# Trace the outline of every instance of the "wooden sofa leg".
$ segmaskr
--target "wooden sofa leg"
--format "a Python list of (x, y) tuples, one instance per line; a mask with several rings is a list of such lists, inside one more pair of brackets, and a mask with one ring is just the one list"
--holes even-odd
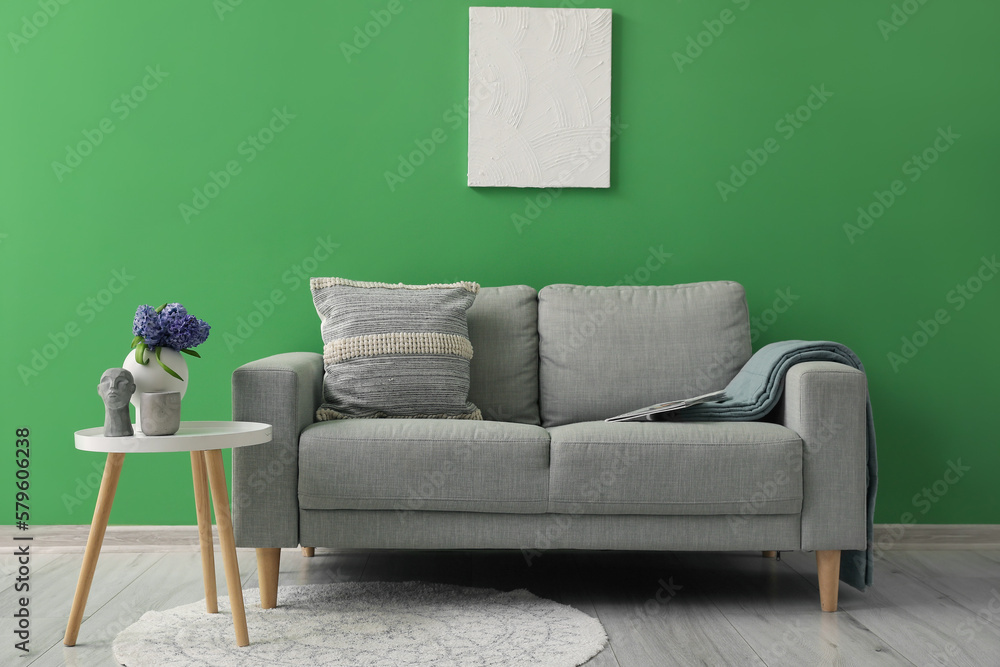
[(839, 579), (841, 550), (816, 550), (816, 555), (821, 608), (825, 612), (836, 612), (838, 605)]
[(256, 552), (261, 603), (261, 608), (269, 609), (277, 607), (277, 595), (281, 548), (257, 548)]
[(302, 553), (303, 557), (315, 557), (315, 547), (308, 547), (302, 546)]
[(776, 558), (777, 556), (777, 551), (762, 551), (762, 557), (767, 558)]

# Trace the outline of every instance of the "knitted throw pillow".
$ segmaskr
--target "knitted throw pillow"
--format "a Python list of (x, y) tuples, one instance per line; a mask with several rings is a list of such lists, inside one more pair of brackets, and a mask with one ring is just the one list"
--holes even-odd
[(310, 283), (314, 302), (321, 321), (325, 370), (324, 383), (324, 402), (317, 411), (317, 420), (363, 417), (446, 418), (482, 419), (480, 410), (468, 400), (472, 347), (468, 334), (466, 311), (473, 303), (480, 285), (468, 282), (448, 284), (412, 285), (352, 281), (336, 278), (312, 278)]

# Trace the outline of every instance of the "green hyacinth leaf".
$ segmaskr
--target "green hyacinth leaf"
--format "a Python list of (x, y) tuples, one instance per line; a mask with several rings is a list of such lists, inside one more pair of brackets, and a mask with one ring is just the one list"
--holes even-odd
[(179, 380), (183, 381), (183, 379), (174, 371), (164, 364), (160, 358), (161, 347), (157, 347), (155, 356), (157, 361), (162, 368), (169, 374)]
[(142, 341), (136, 348), (135, 356), (135, 360), (138, 364), (142, 365), (146, 365), (149, 361), (144, 359), (144, 353), (147, 348), (146, 344)]
[(165, 303), (163, 304), (157, 308), (155, 310), (156, 313), (161, 313), (167, 304), (168, 303)]
[(140, 335), (136, 335), (133, 339), (133, 340), (131, 344), (131, 349), (135, 349), (135, 348), (143, 339), (144, 338)]
[(201, 355), (192, 349), (184, 349), (180, 351), (182, 352), (201, 359)]

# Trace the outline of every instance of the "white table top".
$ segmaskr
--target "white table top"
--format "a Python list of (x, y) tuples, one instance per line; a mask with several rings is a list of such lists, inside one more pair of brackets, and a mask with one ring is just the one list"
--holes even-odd
[(271, 442), (272, 428), (269, 424), (250, 422), (218, 421), (183, 421), (176, 434), (165, 436), (147, 436), (137, 430), (134, 436), (104, 437), (104, 426), (82, 430), (75, 433), (75, 447), (80, 450), (97, 452), (122, 453), (201, 451), (234, 448)]

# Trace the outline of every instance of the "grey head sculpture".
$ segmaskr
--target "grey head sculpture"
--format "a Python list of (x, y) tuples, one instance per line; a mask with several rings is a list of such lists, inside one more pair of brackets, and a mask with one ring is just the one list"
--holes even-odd
[(104, 431), (105, 437), (117, 437), (134, 435), (129, 410), (130, 399), (136, 388), (132, 374), (123, 368), (110, 368), (103, 373), (97, 390), (106, 405)]

